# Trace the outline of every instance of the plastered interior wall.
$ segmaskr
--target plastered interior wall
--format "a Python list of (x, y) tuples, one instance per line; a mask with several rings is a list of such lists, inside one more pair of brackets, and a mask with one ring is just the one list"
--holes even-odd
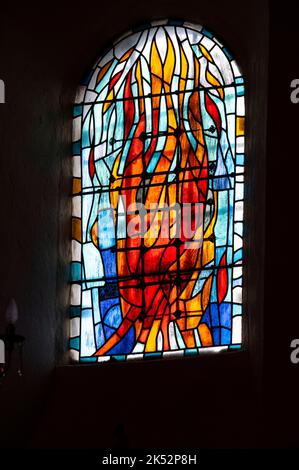
[[(11, 296), (17, 300), (20, 312), (18, 331), (26, 336), (23, 378), (16, 377), (14, 370), (0, 390), (1, 412), (0, 446), (96, 447), (102, 445), (144, 446), (149, 445), (188, 446), (244, 446), (261, 442), (262, 426), (255, 426), (260, 414), (261, 391), (256, 389), (253, 378), (261, 374), (262, 354), (262, 339), (258, 321), (255, 332), (259, 347), (255, 341), (242, 363), (238, 357), (220, 358), (216, 368), (214, 359), (121, 365), (113, 364), (98, 368), (63, 367), (66, 341), (66, 315), (69, 291), (67, 285), (70, 237), (71, 145), (72, 105), (76, 88), (82, 76), (112, 41), (134, 25), (161, 18), (181, 18), (204, 25), (216, 33), (233, 51), (250, 80), (250, 116), (259, 103), (259, 112), (249, 122), (248, 134), (256, 136), (256, 141), (251, 138), (249, 150), (256, 156), (259, 147), (261, 158), (249, 163), (249, 174), (256, 175), (256, 193), (248, 195), (252, 203), (248, 210), (248, 221), (254, 219), (253, 201), (260, 194), (260, 217), (263, 217), (262, 158), (265, 142), (267, 87), (268, 23), (267, 2), (258, 0), (244, 4), (234, 0), (207, 2), (187, 0), (183, 2), (162, 0), (141, 1), (127, 0), (127, 2), (93, 2), (79, 5), (44, 1), (38, 8), (29, 5), (4, 5), (0, 21), (0, 75), (6, 85), (6, 104), (0, 107), (1, 248), (0, 332), (4, 327), (3, 313)], [(256, 265), (255, 288), (247, 292), (253, 303), (263, 302), (261, 266)], [(252, 262), (260, 253), (253, 247)], [(258, 235), (263, 246), (263, 230)], [(246, 362), (251, 367), (241, 369)], [(259, 232), (253, 223), (253, 232)]]

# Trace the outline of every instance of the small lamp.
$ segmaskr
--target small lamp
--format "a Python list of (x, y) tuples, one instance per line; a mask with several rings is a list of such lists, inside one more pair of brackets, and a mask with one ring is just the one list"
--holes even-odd
[(6, 309), (5, 316), (7, 324), (5, 334), (0, 335), (0, 379), (6, 376), (10, 368), (13, 351), (14, 351), (16, 347), (19, 353), (18, 362), (18, 375), (22, 377), (23, 369), (23, 360), (22, 355), (23, 345), (25, 338), (24, 336), (16, 334), (16, 329), (15, 324), (18, 319), (18, 308), (16, 303), (14, 299), (11, 299)]

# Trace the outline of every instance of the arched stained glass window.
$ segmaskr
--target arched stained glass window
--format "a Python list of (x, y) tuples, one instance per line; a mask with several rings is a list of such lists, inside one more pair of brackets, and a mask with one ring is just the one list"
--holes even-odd
[(225, 47), (206, 29), (186, 22), (160, 21), (130, 32), (119, 40), (102, 56), (78, 90), (74, 111), (73, 134), (73, 209), (71, 319), (70, 348), (73, 359), (83, 361), (125, 360), (136, 358), (194, 355), (206, 350), (216, 351), (242, 347), (242, 261), (244, 166), (244, 83), (237, 64)]

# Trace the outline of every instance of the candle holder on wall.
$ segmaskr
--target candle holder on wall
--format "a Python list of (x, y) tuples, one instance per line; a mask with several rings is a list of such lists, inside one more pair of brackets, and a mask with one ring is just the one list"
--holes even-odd
[(15, 324), (18, 318), (18, 310), (17, 305), (14, 299), (11, 299), (6, 310), (5, 317), (6, 317), (7, 325), (4, 334), (0, 335), (0, 382), (9, 374), (11, 368), (14, 351), (18, 351), (18, 359), (17, 374), (22, 377), (23, 371), (23, 346), (25, 339), (25, 337), (16, 333), (16, 329)]

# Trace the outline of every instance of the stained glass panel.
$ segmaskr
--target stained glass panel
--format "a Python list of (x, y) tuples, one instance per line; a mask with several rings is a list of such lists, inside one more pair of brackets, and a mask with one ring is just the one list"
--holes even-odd
[(99, 60), (78, 89), (74, 110), (73, 133), (73, 193), (70, 345), (71, 355), (74, 360), (94, 362), (187, 355), (241, 348), (242, 343), (243, 208), (244, 204), (244, 133), (245, 123), (244, 80), (234, 59), (224, 46), (206, 29), (186, 22), (161, 21), (130, 32), (119, 40)]

